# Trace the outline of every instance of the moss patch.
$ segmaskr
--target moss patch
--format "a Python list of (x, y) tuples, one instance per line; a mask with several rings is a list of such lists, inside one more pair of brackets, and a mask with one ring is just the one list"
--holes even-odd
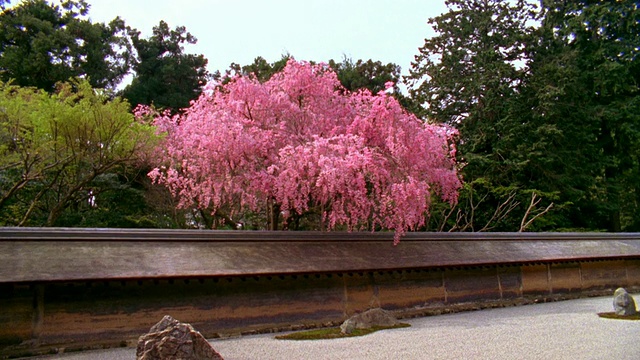
[(640, 313), (636, 313), (635, 315), (618, 315), (614, 312), (605, 312), (601, 313), (598, 313), (598, 316), (604, 318), (610, 319), (631, 320), (640, 320)]
[(383, 327), (381, 326), (374, 327), (367, 329), (356, 329), (350, 334), (342, 334), (339, 327), (324, 328), (292, 333), (286, 335), (276, 336), (276, 339), (283, 340), (312, 340), (331, 339), (361, 336), (367, 335), (377, 331), (390, 329), (410, 327), (410, 324), (400, 323), (399, 325)]

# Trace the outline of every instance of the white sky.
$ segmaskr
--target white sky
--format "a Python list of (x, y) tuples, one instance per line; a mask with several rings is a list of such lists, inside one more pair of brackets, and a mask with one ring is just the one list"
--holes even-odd
[(153, 27), (163, 20), (171, 27), (183, 26), (198, 39), (197, 45), (185, 49), (190, 53), (203, 54), (209, 61), (208, 70), (224, 72), (233, 61), (241, 65), (251, 64), (256, 56), (262, 56), (269, 62), (279, 60), (282, 54), (289, 53), (299, 60), (327, 61), (331, 58), (339, 62), (345, 55), (355, 60), (361, 59), (395, 63), (401, 66), (403, 74), (407, 74), (411, 62), (426, 38), (434, 35), (426, 20), (447, 11), (443, 0), (177, 0), (87, 0), (91, 6), (89, 16), (93, 22), (108, 22), (117, 16), (123, 18), (128, 25), (138, 29), (145, 38), (150, 35)]

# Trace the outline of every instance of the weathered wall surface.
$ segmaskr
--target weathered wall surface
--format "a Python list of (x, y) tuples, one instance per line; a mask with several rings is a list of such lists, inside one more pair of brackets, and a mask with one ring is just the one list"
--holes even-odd
[(130, 344), (166, 314), (192, 324), (206, 336), (211, 337), (283, 329), (336, 325), (354, 313), (378, 306), (395, 311), (400, 316), (419, 316), (460, 310), (610, 293), (619, 286), (640, 291), (640, 234), (558, 233), (408, 233), (398, 246), (393, 246), (393, 233), (347, 233), (93, 229), (0, 228), (0, 357), (46, 352), (58, 348), (70, 349), (97, 346), (117, 346)]
[(597, 261), (587, 261), (395, 270), (305, 274), (184, 278), (53, 282), (0, 285), (0, 356), (44, 352), (54, 347), (79, 348), (89, 346), (121, 346), (135, 341), (166, 314), (182, 321), (191, 323), (208, 338), (276, 329), (335, 325), (354, 313), (378, 306), (396, 311), (399, 316), (427, 315), (459, 308), (474, 308), (524, 303), (559, 298), (611, 293), (619, 286), (640, 290), (640, 258)]

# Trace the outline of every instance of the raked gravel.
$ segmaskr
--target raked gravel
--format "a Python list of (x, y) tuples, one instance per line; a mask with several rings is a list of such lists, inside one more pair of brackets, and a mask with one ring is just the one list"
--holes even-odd
[[(614, 320), (599, 318), (596, 313), (613, 311), (612, 297), (599, 297), (513, 307), (493, 309), (403, 320), (412, 327), (381, 331), (366, 336), (341, 339), (306, 341), (277, 340), (270, 334), (211, 340), (212, 345), (226, 360), (265, 359), (361, 359), (365, 360), (388, 359), (515, 359), (578, 359), (583, 360), (594, 359), (640, 360), (640, 321)], [(135, 348), (117, 349), (38, 357), (37, 359), (92, 360), (135, 360)]]

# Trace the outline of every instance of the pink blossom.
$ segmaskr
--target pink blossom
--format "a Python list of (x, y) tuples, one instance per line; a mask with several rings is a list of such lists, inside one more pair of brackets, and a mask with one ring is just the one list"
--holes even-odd
[[(456, 202), (461, 183), (456, 170), (454, 138), (457, 134), (454, 129), (429, 124), (406, 112), (394, 98), (383, 93), (373, 95), (367, 90), (348, 92), (341, 86), (335, 73), (325, 65), (313, 65), (291, 59), (281, 72), (262, 84), (252, 76), (236, 76), (226, 84), (209, 88), (182, 115), (171, 117), (167, 114), (156, 114), (155, 123), (165, 135), (164, 150), (158, 153), (164, 166), (155, 169), (148, 174), (155, 182), (165, 185), (178, 199), (181, 207), (197, 206), (215, 211), (225, 204), (236, 204), (239, 210), (264, 211), (269, 201), (275, 201), (286, 215), (295, 211), (302, 215), (312, 206), (322, 206), (329, 230), (343, 224), (351, 231), (379, 227), (396, 230), (396, 243), (401, 235), (424, 224), (434, 194), (451, 203)], [(136, 109), (143, 116), (146, 109)]]

